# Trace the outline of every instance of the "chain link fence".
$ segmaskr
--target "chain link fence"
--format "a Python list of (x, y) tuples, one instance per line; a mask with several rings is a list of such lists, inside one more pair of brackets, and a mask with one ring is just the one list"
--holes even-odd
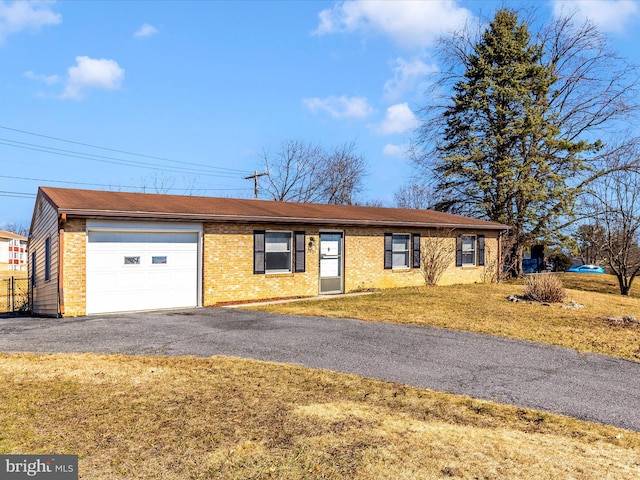
[(29, 309), (29, 279), (25, 277), (11, 277), (7, 278), (0, 278), (0, 313), (12, 313), (25, 311)]

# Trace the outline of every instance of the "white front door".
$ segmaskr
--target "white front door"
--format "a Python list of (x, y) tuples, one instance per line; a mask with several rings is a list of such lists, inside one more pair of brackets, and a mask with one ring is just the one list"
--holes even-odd
[(340, 232), (320, 232), (320, 294), (343, 293), (343, 262), (342, 258), (343, 244), (343, 234)]
[(192, 232), (143, 232), (121, 231), (89, 231), (86, 256), (86, 309), (88, 314), (97, 313), (182, 307), (194, 307), (198, 305), (198, 250), (199, 234)]

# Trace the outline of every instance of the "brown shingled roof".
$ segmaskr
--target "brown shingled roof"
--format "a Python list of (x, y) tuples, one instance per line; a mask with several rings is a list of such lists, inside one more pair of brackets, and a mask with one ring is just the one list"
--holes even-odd
[(354, 206), (328, 205), (225, 198), (155, 194), (40, 187), (39, 191), (62, 215), (101, 218), (134, 218), (215, 222), (227, 221), (236, 222), (335, 225), (387, 226), (462, 228), (501, 230), (510, 228), (502, 224), (434, 211)]

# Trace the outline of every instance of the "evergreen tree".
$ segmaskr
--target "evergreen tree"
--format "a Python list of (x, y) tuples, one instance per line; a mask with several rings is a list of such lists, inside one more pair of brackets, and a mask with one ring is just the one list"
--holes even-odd
[(511, 226), (508, 248), (515, 274), (521, 274), (522, 247), (544, 237), (552, 231), (561, 217), (571, 212), (575, 195), (571, 180), (574, 175), (585, 168), (581, 153), (599, 148), (599, 142), (589, 143), (562, 136), (557, 110), (550, 108), (552, 87), (557, 79), (554, 63), (545, 63), (543, 46), (532, 42), (527, 24), (519, 22), (517, 13), (509, 9), (501, 9), (466, 59), (464, 76), (454, 86), (452, 101), (444, 112), (444, 137), (438, 146), (435, 173), (438, 180), (437, 188), (443, 200), (441, 208), (490, 219)]

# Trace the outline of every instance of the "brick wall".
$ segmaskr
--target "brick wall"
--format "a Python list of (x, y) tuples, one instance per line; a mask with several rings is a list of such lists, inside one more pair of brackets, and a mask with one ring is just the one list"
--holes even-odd
[[(203, 267), (203, 302), (205, 306), (225, 302), (293, 297), (316, 296), (319, 291), (319, 227), (301, 228), (275, 224), (269, 225), (258, 225), (240, 224), (236, 225), (214, 224), (204, 224)], [(374, 288), (385, 288), (424, 285), (424, 278), (419, 269), (384, 270), (384, 233), (420, 233), (422, 249), (426, 245), (428, 236), (434, 232), (426, 229), (416, 229), (409, 231), (392, 231), (382, 228), (344, 228), (344, 284), (345, 292)], [(253, 230), (306, 230), (306, 271), (302, 273), (272, 274), (253, 274)], [(455, 267), (455, 237), (447, 238), (452, 253), (450, 265), (443, 275), (440, 284), (470, 283), (482, 282), (487, 275), (487, 267)], [(486, 265), (495, 264), (497, 248), (497, 232), (481, 232), (486, 235), (485, 247)], [(315, 242), (311, 248), (307, 245), (313, 236)], [(457, 231), (456, 234), (465, 233), (479, 233), (468, 231)]]
[(77, 316), (86, 314), (86, 228), (84, 219), (71, 219), (64, 224), (64, 241), (63, 280), (63, 290), (64, 298), (65, 316)]
[[(353, 228), (345, 230), (345, 292), (371, 288), (387, 288), (425, 285), (424, 277), (419, 269), (384, 269), (384, 233), (419, 233), (421, 237), (421, 251), (427, 246), (429, 236), (434, 235), (434, 231), (426, 229), (398, 230), (394, 231), (386, 228), (372, 229)], [(453, 236), (444, 240), (450, 245), (451, 261), (438, 284), (444, 285), (466, 283), (481, 283), (490, 273), (489, 268), (497, 269), (496, 261), (498, 248), (497, 232), (456, 231), (454, 235), (463, 234), (476, 234), (480, 233), (485, 235), (485, 266), (471, 267), (455, 267), (455, 259), (456, 240)]]
[(301, 228), (278, 225), (204, 224), (203, 262), (203, 306), (212, 305), (223, 302), (318, 295), (318, 230), (310, 228), (305, 230), (308, 243), (310, 237), (315, 237), (316, 243), (312, 249), (306, 248), (306, 272), (281, 274), (254, 274), (253, 252), (254, 248), (254, 230), (283, 230), (287, 231), (302, 230)]

